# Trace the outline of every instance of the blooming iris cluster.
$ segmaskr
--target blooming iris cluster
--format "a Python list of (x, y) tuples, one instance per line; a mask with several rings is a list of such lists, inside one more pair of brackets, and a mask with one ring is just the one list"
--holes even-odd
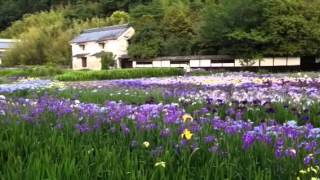
[(98, 88), (96, 89), (115, 87), (120, 87), (128, 89), (150, 89), (160, 88), (166, 97), (179, 97), (180, 103), (190, 103), (207, 102), (208, 100), (212, 103), (220, 104), (222, 100), (224, 102), (238, 101), (236, 102), (246, 101), (250, 103), (256, 103), (263, 104), (267, 102), (279, 102), (298, 103), (303, 101), (309, 104), (320, 100), (320, 77), (316, 76), (310, 77), (308, 75), (302, 76), (301, 75), (291, 76), (287, 74), (269, 75), (260, 75), (253, 73), (240, 73), (225, 73), (215, 74), (211, 76), (190, 76), (170, 78), (152, 78), (144, 79), (124, 80), (102, 81), (98, 83), (94, 82), (80, 83), (71, 83), (70, 86), (77, 88)]
[(29, 90), (27, 89), (35, 90), (35, 89), (51, 87), (53, 84), (53, 82), (49, 80), (32, 79), (30, 80), (25, 80), (11, 84), (1, 84), (0, 87), (0, 93), (9, 93), (21, 90)]

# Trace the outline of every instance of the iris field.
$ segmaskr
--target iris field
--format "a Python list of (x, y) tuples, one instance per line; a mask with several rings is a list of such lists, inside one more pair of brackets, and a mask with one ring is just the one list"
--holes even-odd
[(49, 81), (35, 80), (0, 86), (0, 179), (149, 179), (282, 179), (317, 180), (320, 176), (319, 160), (320, 156), (320, 76), (316, 74), (279, 74), (263, 75), (241, 72), (243, 73), (221, 73), (208, 76), (189, 76), (139, 79), (58, 83)]

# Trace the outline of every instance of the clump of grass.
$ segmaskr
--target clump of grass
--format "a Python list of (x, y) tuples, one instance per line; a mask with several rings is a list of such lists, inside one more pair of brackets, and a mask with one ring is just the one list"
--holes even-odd
[(145, 68), (141, 69), (120, 69), (114, 70), (92, 71), (70, 71), (56, 77), (57, 80), (64, 81), (79, 81), (98, 80), (122, 79), (140, 78), (147, 77), (156, 77), (175, 76), (179, 76), (184, 74), (184, 73), (183, 69), (173, 68)]

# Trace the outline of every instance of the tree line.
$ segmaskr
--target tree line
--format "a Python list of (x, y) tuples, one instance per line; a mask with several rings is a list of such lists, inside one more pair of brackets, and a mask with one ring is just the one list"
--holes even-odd
[[(136, 32), (129, 47), (129, 55), (133, 58), (147, 59), (159, 56), (186, 55), (226, 54), (245, 59), (250, 59), (262, 56), (320, 56), (320, 0), (314, 0), (94, 0), (70, 0), (66, 1), (58, 0), (46, 0), (34, 1), (30, 0), (0, 1), (0, 29), (5, 29), (0, 33), (0, 37), (18, 38), (24, 41), (9, 53), (5, 59), (8, 65), (23, 64), (62, 64), (67, 65), (71, 63), (71, 54), (68, 42), (83, 29), (123, 23), (129, 23), (135, 28)], [(17, 9), (13, 7), (22, 7)]]

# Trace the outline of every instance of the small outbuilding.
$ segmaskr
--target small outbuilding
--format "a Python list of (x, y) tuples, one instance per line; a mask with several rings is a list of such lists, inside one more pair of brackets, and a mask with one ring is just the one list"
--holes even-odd
[(234, 69), (244, 67), (272, 67), (270, 68), (277, 67), (299, 67), (301, 64), (301, 57), (265, 57), (261, 59), (252, 60), (249, 64), (245, 64), (243, 60), (234, 58), (234, 57), (226, 55), (204, 55), (202, 56), (180, 56), (160, 57), (152, 59), (146, 60), (132, 60), (133, 68), (157, 67), (174, 67), (183, 68), (188, 71), (191, 69), (201, 68), (205, 69), (209, 69), (224, 68), (228, 69), (232, 68)]
[(6, 51), (7, 51), (13, 47), (17, 41), (18, 40), (8, 39), (0, 39), (0, 64), (2, 64), (2, 59), (4, 56)]

